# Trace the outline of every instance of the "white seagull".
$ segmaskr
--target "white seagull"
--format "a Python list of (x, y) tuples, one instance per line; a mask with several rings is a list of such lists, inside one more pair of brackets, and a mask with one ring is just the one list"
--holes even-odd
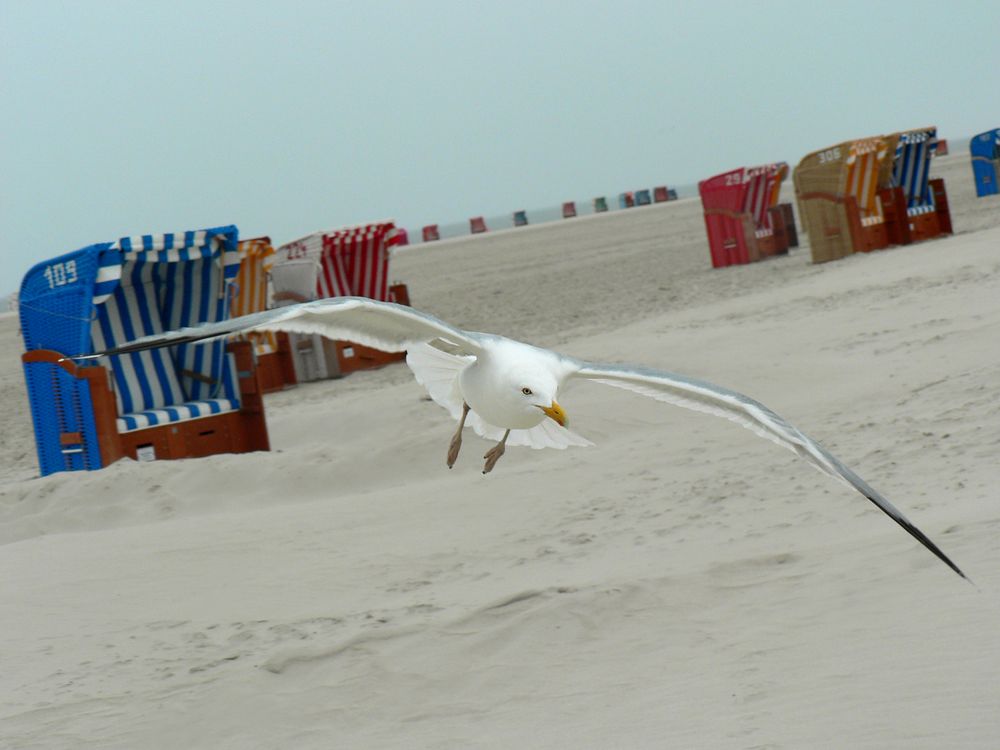
[(223, 337), (237, 332), (278, 331), (322, 335), (331, 339), (348, 340), (385, 351), (406, 351), (408, 365), (434, 401), (448, 410), (459, 423), (446, 455), (449, 469), (459, 454), (464, 426), (468, 423), (481, 437), (499, 441), (485, 454), (484, 474), (492, 470), (508, 445), (561, 448), (593, 444), (569, 430), (567, 417), (556, 397), (567, 381), (582, 379), (632, 391), (667, 403), (727, 418), (796, 453), (815, 467), (865, 496), (963, 579), (967, 576), (923, 533), (892, 504), (828, 451), (762, 404), (742, 394), (699, 380), (649, 368), (587, 362), (497, 335), (465, 331), (410, 307), (355, 297), (337, 297), (298, 304), (141, 338), (115, 349), (74, 358), (83, 360)]

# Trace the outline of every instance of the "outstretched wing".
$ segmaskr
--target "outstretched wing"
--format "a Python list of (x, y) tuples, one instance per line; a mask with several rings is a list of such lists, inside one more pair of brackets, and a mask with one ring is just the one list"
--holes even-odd
[(579, 362), (579, 369), (572, 375), (638, 393), (664, 402), (729, 419), (792, 451), (822, 471), (862, 494), (959, 575), (966, 578), (963, 572), (922, 532), (885, 498), (824, 448), (762, 404), (744, 395), (706, 382), (652, 369)]
[(481, 347), (477, 334), (461, 330), (434, 317), (406, 306), (357, 297), (336, 297), (297, 304), (212, 323), (208, 323), (140, 338), (116, 348), (73, 359), (92, 359), (101, 356), (123, 354), (161, 347), (208, 340), (243, 332), (258, 331), (283, 331), (307, 334), (314, 333), (333, 339), (348, 340), (385, 351), (403, 351), (419, 343), (428, 343), (462, 354), (477, 356)]

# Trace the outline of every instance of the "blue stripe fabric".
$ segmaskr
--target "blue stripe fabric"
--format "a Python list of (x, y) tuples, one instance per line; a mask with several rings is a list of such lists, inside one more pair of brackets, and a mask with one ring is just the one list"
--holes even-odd
[[(150, 273), (153, 269), (145, 264), (135, 263), (132, 270), (130, 287), (120, 287), (127, 301), (121, 310), (122, 320), (126, 340), (131, 340), (145, 335), (156, 328), (152, 316), (155, 309), (155, 290), (146, 288), (147, 283), (152, 287)], [(133, 394), (133, 398), (141, 393), (140, 408), (148, 408), (159, 405), (153, 395), (153, 388), (150, 375), (146, 367), (147, 359), (143, 351), (120, 358), (128, 360), (136, 378), (139, 388), (139, 394)]]
[(122, 257), (120, 250), (110, 249), (100, 254), (98, 263), (99, 267), (93, 295), (93, 305), (99, 305), (106, 301), (118, 286), (121, 277)]
[[(101, 257), (103, 276), (99, 286), (102, 296), (91, 330), (94, 348), (104, 349), (171, 328), (225, 319), (229, 315), (227, 287), (239, 271), (238, 232), (234, 226), (217, 229), (123, 238)], [(239, 408), (238, 380), (233, 358), (225, 353), (225, 341), (166, 348), (111, 358), (111, 371), (120, 413), (119, 430), (124, 431), (189, 419)], [(188, 370), (201, 377), (184, 376), (181, 371)]]
[(117, 419), (118, 432), (127, 432), (139, 429), (177, 422), (234, 411), (239, 408), (238, 402), (227, 399), (210, 399), (199, 401), (191, 401), (160, 409), (153, 409), (122, 415)]
[(896, 149), (892, 177), (892, 186), (901, 186), (906, 197), (908, 210), (933, 206), (933, 198), (929, 183), (931, 157), (936, 148), (937, 143), (935, 127), (923, 130), (911, 131), (900, 134)]
[(226, 399), (235, 401), (239, 400), (238, 374), (234, 355), (226, 353), (223, 365), (225, 369), (223, 380), (223, 391), (222, 396)]

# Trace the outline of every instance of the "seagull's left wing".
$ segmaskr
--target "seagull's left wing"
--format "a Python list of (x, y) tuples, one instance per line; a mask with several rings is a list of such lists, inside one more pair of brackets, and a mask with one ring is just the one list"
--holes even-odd
[(652, 369), (578, 362), (578, 369), (570, 375), (628, 390), (685, 408), (727, 418), (792, 451), (822, 471), (862, 494), (959, 575), (966, 578), (963, 572), (922, 532), (885, 498), (824, 448), (762, 404), (744, 395), (706, 382)]
[(357, 297), (337, 297), (296, 304), (212, 323), (208, 323), (144, 337), (109, 350), (73, 358), (81, 360), (140, 351), (148, 349), (209, 340), (237, 333), (256, 331), (283, 331), (307, 334), (314, 333), (333, 339), (348, 340), (385, 351), (404, 351), (419, 343), (429, 343), (459, 354), (478, 355), (482, 346), (477, 334), (464, 331), (427, 314), (406, 306)]

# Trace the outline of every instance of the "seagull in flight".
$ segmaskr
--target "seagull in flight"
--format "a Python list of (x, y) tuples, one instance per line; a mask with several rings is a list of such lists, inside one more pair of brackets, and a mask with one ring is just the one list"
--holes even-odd
[(281, 331), (304, 334), (320, 334), (331, 339), (348, 340), (385, 351), (407, 351), (407, 364), (433, 400), (459, 420), (447, 452), (447, 466), (453, 466), (461, 450), (463, 429), (467, 425), (484, 438), (498, 441), (485, 455), (484, 474), (492, 470), (509, 445), (560, 448), (593, 445), (569, 429), (567, 416), (556, 397), (570, 381), (586, 380), (630, 391), (667, 403), (729, 419), (800, 456), (816, 468), (863, 495), (962, 578), (968, 578), (946, 554), (891, 503), (828, 451), (762, 404), (740, 393), (697, 379), (651, 368), (588, 362), (497, 335), (465, 331), (410, 307), (358, 297), (336, 297), (307, 302), (144, 337), (110, 350), (72, 358), (84, 360), (218, 338), (253, 331)]

